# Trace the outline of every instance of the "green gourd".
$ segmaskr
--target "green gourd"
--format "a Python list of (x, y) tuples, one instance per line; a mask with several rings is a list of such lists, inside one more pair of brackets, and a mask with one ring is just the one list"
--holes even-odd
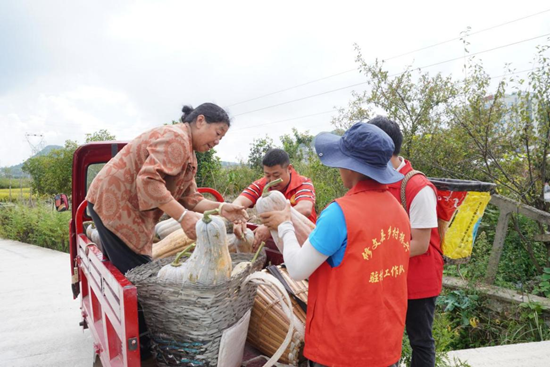
[(197, 222), (196, 227), (196, 232), (197, 236), (195, 249), (190, 257), (185, 263), (182, 273), (184, 282), (199, 283), (205, 285), (214, 285), (230, 280), (232, 269), (232, 263), (227, 244), (226, 235), (226, 228), (223, 220), (217, 216), (211, 215), (219, 212), (218, 208), (210, 211), (206, 211), (202, 219)]

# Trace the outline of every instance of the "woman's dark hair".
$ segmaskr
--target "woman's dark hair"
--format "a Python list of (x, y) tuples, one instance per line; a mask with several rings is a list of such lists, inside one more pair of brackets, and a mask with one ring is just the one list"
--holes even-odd
[(230, 120), (228, 115), (224, 109), (215, 104), (211, 103), (204, 103), (195, 108), (189, 105), (183, 106), (182, 110), (183, 114), (180, 120), (184, 123), (189, 123), (194, 122), (199, 115), (203, 115), (207, 123), (216, 123), (221, 122), (225, 123), (230, 127)]
[(290, 164), (289, 156), (286, 151), (278, 148), (274, 148), (267, 151), (267, 152), (263, 158), (262, 163), (263, 166), (272, 167), (279, 165), (284, 168)]
[(393, 141), (395, 147), (393, 155), (399, 155), (403, 139), (403, 136), (400, 129), (399, 125), (395, 122), (383, 116), (376, 116), (376, 117), (368, 121), (369, 124), (373, 124), (381, 129), (387, 134), (388, 134)]

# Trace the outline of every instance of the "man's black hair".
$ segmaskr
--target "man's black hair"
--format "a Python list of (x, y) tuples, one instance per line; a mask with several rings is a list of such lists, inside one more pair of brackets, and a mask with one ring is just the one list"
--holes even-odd
[(283, 150), (278, 148), (273, 148), (268, 150), (262, 160), (262, 166), (273, 167), (279, 165), (284, 168), (288, 166), (290, 163), (289, 155)]
[(372, 124), (378, 127), (388, 134), (393, 141), (395, 147), (393, 155), (399, 155), (403, 139), (403, 136), (400, 129), (399, 125), (395, 122), (383, 116), (378, 116), (368, 121), (369, 124)]

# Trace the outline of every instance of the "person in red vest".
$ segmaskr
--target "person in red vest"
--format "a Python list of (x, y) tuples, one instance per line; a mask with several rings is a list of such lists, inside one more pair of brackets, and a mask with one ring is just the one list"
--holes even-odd
[[(408, 307), (406, 323), (406, 328), (412, 350), (411, 367), (426, 367), (435, 366), (435, 343), (432, 333), (432, 328), (437, 296), (441, 293), (443, 267), (444, 263), (441, 250), (436, 208), (437, 204), (436, 189), (432, 183), (423, 175), (415, 175), (410, 178), (405, 188), (406, 208), (410, 218), (411, 226), (410, 257), (408, 279)], [(384, 117), (379, 116), (368, 122), (385, 131), (393, 140), (395, 147), (391, 160), (393, 167), (404, 175), (413, 170), (410, 162), (399, 156), (403, 136), (397, 123)], [(390, 191), (401, 203), (401, 181), (390, 185)]]
[[(258, 199), (260, 198), (265, 185), (274, 180), (281, 178), (282, 182), (270, 189), (282, 192), (296, 210), (305, 216), (314, 223), (316, 222), (315, 201), (315, 190), (313, 184), (309, 178), (299, 175), (290, 163), (289, 155), (283, 150), (278, 148), (268, 150), (262, 161), (264, 177), (254, 182), (247, 187), (233, 203), (238, 206), (253, 207)], [(255, 231), (253, 250), (263, 241), (265, 241), (270, 237), (270, 233), (266, 226), (260, 225)], [(246, 224), (234, 226), (234, 232), (239, 238), (246, 227)]]
[(400, 181), (403, 177), (388, 164), (394, 149), (392, 139), (376, 126), (364, 123), (356, 123), (342, 137), (329, 133), (320, 133), (315, 140), (315, 149), (323, 165), (339, 169), (344, 186), (350, 190), (346, 194), (328, 205), (320, 214), (316, 227), (302, 246), (297, 241), (290, 215), (290, 204), (284, 211), (274, 211), (260, 215), (263, 223), (270, 228), (278, 228), (278, 234), (284, 241), (283, 255), (287, 269), (291, 277), (296, 280), (309, 279), (304, 355), (316, 366), (360, 366), (379, 367), (396, 366), (401, 354), (407, 304), (407, 273), (409, 258), (410, 225), (406, 212), (388, 191), (388, 184)]

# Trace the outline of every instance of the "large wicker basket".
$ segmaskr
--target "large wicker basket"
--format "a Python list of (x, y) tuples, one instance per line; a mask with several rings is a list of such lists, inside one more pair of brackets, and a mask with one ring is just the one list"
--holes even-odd
[[(153, 349), (157, 356), (158, 366), (217, 366), (222, 332), (240, 320), (253, 304), (257, 286), (254, 282), (248, 282), (243, 287), (243, 281), (249, 274), (262, 268), (266, 258), (263, 252), (251, 267), (235, 276), (227, 282), (218, 285), (208, 286), (197, 284), (188, 284), (182, 285), (157, 279), (157, 274), (161, 267), (171, 262), (173, 258), (160, 259), (133, 269), (125, 275), (137, 287), (139, 300), (144, 310), (145, 319), (153, 341)], [(231, 254), (234, 266), (239, 262), (252, 260), (253, 254)]]

